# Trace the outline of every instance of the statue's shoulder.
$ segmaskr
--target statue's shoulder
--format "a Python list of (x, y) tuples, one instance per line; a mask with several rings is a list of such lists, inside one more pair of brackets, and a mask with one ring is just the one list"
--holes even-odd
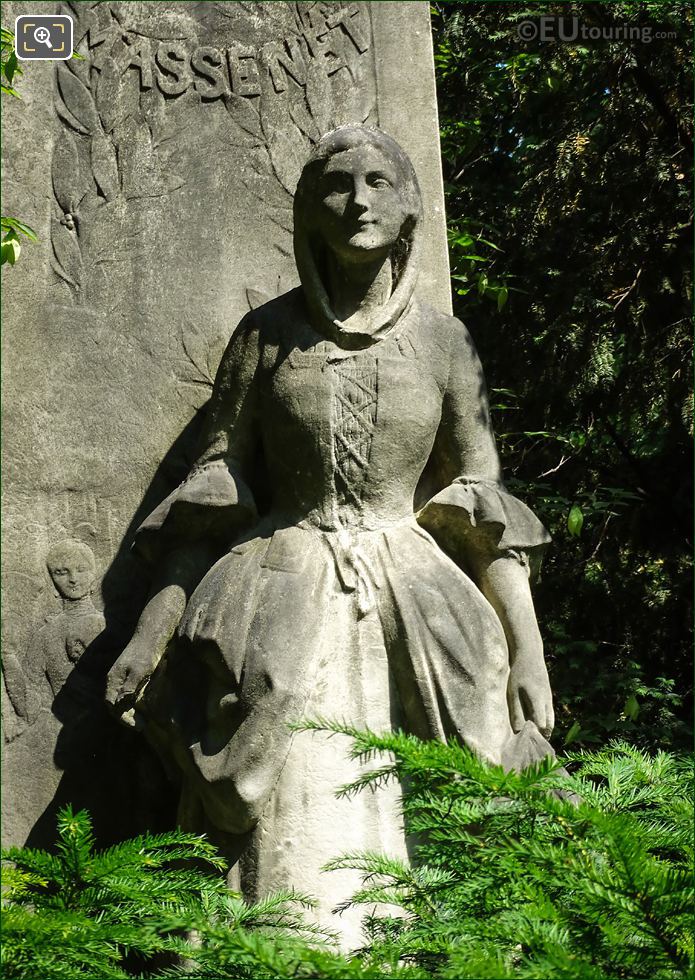
[(420, 337), (427, 347), (434, 347), (446, 357), (462, 345), (468, 345), (472, 343), (468, 329), (462, 321), (453, 315), (444, 312), (423, 301), (418, 300), (415, 305)]
[(223, 358), (223, 362), (249, 361), (259, 357), (265, 348), (276, 345), (282, 332), (287, 330), (288, 326), (302, 320), (303, 296), (301, 289), (298, 288), (264, 301), (262, 294), (249, 292), (249, 300), (253, 305), (237, 324), (233, 331)]
[[(290, 324), (303, 320), (306, 316), (306, 306), (302, 287), (298, 287), (255, 305), (246, 316), (242, 322), (248, 321), (251, 329), (257, 329), (264, 334), (281, 324)], [(261, 298), (257, 293), (255, 298)]]

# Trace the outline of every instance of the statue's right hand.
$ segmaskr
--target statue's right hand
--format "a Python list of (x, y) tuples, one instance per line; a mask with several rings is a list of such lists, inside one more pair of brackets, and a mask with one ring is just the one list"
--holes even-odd
[(106, 701), (114, 707), (120, 715), (126, 713), (135, 705), (140, 693), (151, 676), (156, 666), (157, 660), (149, 643), (143, 641), (142, 637), (135, 636), (130, 642), (113, 666), (108, 674), (106, 690)]

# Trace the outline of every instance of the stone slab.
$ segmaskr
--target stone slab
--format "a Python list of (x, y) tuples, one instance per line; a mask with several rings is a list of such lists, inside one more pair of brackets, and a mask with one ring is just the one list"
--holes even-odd
[[(41, 241), (24, 249), (17, 266), (3, 268), (3, 521), (4, 753), (3, 832), (6, 844), (43, 843), (51, 837), (55, 807), (66, 798), (93, 809), (101, 838), (111, 839), (170, 820), (172, 796), (157, 762), (131, 733), (118, 729), (100, 706), (99, 679), (125, 643), (148, 592), (144, 570), (129, 553), (133, 530), (186, 472), (219, 358), (233, 328), (246, 310), (297, 284), (291, 238), (291, 198), (302, 163), (317, 136), (343, 121), (379, 125), (409, 152), (422, 183), (428, 231), (419, 294), (444, 312), (451, 311), (429, 16), (427, 2), (295, 3), (134, 2), (53, 4), (32, 3), (35, 13), (71, 12), (82, 61), (29, 63), (17, 84), (23, 98), (3, 106), (4, 209), (35, 228)], [(106, 632), (96, 641), (70, 630), (71, 600), (61, 596), (45, 565), (52, 546), (66, 538), (88, 545), (94, 557), (96, 580), (90, 603), (105, 616)], [(70, 690), (60, 698), (51, 688), (47, 660), (76, 658)], [(27, 4), (4, 3), (4, 23), (11, 24)]]

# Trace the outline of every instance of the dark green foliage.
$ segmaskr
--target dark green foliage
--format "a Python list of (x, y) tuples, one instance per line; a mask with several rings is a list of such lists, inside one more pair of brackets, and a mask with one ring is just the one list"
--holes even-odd
[(244, 980), (263, 980), (267, 978), (312, 977), (333, 978), (380, 978), (387, 975), (399, 978), (426, 978), (428, 974), (412, 966), (399, 966), (396, 948), (391, 954), (371, 956), (367, 954), (347, 958), (338, 952), (331, 937), (312, 927), (299, 914), (302, 905), (309, 907), (308, 900), (288, 895), (280, 895), (252, 906), (247, 905), (236, 897), (230, 898), (227, 909), (219, 907), (217, 916), (214, 920), (198, 919), (195, 925), (200, 941), (194, 949), (181, 940), (180, 952), (187, 961), (187, 967), (164, 972), (163, 976), (191, 980), (209, 978)]
[(12, 85), (15, 77), (23, 73), (14, 50), (14, 44), (15, 38), (13, 32), (4, 28), (0, 28), (0, 72), (2, 76), (1, 92), (19, 98), (19, 95)]
[[(684, 745), (689, 737), (692, 682), (691, 607), (692, 415), (691, 378), (692, 156), (691, 113), (692, 5), (665, 1), (623, 3), (434, 3), (433, 16), (456, 312), (470, 327), (492, 388), (493, 415), (509, 485), (535, 508), (554, 537), (535, 598), (557, 698), (559, 742), (593, 745), (618, 734), (656, 747)], [(517, 34), (520, 21), (560, 14), (591, 28), (625, 25), (674, 34), (650, 41), (523, 42)]]
[[(140, 838), (95, 856), (86, 814), (62, 813), (58, 853), (12, 850), (6, 886), (3, 976), (32, 980), (89, 976), (104, 978), (131, 976), (257, 980), (268, 978), (519, 978), (585, 980), (681, 978), (690, 975), (693, 953), (693, 866), (692, 766), (670, 753), (650, 755), (624, 743), (563, 761), (575, 770), (567, 779), (550, 760), (518, 776), (487, 765), (460, 746), (421, 741), (401, 733), (380, 736), (320, 721), (307, 725), (351, 736), (354, 755), (369, 764), (387, 753), (387, 761), (343, 792), (350, 794), (398, 776), (405, 784), (405, 821), (420, 842), (418, 867), (412, 869), (385, 855), (355, 854), (338, 857), (332, 867), (358, 867), (365, 881), (354, 901), (366, 907), (368, 944), (350, 957), (339, 954), (328, 938), (301, 916), (308, 898), (281, 894), (251, 907), (225, 889), (221, 878), (171, 865), (173, 858), (217, 862), (209, 845), (199, 838), (181, 834)], [(178, 956), (178, 966), (161, 967), (153, 957), (163, 953)], [(570, 790), (582, 798), (577, 806), (566, 797)]]
[(3, 914), (2, 977), (48, 980), (84, 976), (109, 978), (128, 976), (123, 967), (127, 957), (145, 960), (172, 950), (174, 944), (162, 930), (168, 921), (211, 908), (225, 891), (219, 874), (207, 875), (189, 865), (193, 860), (220, 869), (222, 864), (213, 847), (204, 838), (179, 832), (138, 837), (98, 853), (94, 849), (91, 822), (85, 811), (74, 814), (69, 806), (60, 813), (58, 824), (58, 843), (55, 853), (26, 848), (3, 851), (3, 885), (5, 905)]
[[(622, 742), (597, 753), (579, 753), (571, 758), (575, 772), (569, 779), (557, 772), (558, 764), (548, 761), (519, 775), (486, 765), (461, 747), (422, 742), (402, 734), (377, 736), (319, 722), (319, 726), (351, 735), (355, 754), (367, 761), (377, 753), (391, 752), (395, 761), (361, 782), (361, 786), (398, 774), (407, 787), (405, 811), (408, 828), (420, 838), (419, 867), (413, 870), (379, 856), (344, 856), (334, 866), (361, 866), (366, 885), (357, 902), (391, 902), (407, 910), (408, 919), (391, 921), (389, 933), (369, 951), (372, 957), (381, 950), (423, 967), (434, 977), (525, 977), (529, 978), (668, 977), (685, 975), (692, 958), (693, 858), (692, 767), (664, 752), (652, 757)], [(569, 790), (580, 796), (578, 805), (567, 798)]]

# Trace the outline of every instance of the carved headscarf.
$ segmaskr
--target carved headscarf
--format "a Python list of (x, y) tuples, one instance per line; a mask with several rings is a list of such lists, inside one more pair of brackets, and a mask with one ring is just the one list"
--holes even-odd
[[(344, 348), (356, 349), (368, 346), (383, 338), (397, 323), (411, 303), (417, 279), (422, 235), (422, 203), (420, 190), (411, 161), (395, 140), (379, 129), (346, 124), (322, 136), (301, 172), (294, 200), (294, 252), (299, 275), (315, 326), (325, 335)], [(327, 161), (336, 154), (363, 144), (374, 145), (394, 167), (399, 178), (398, 189), (407, 214), (399, 238), (392, 252), (393, 286), (390, 297), (373, 320), (369, 332), (348, 327), (335, 316), (321, 275), (317, 255), (323, 244), (313, 222), (316, 188)]]

